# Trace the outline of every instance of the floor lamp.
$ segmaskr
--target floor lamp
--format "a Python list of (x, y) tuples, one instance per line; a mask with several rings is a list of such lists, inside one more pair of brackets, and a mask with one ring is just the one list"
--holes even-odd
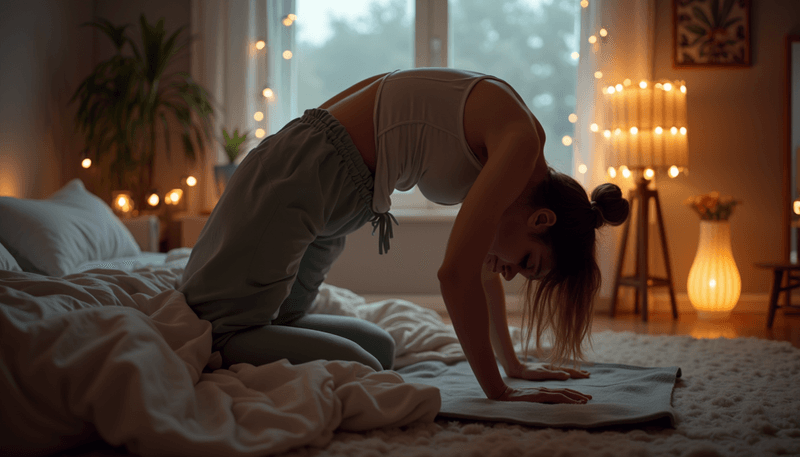
[[(683, 81), (653, 83), (645, 81), (635, 84), (626, 79), (623, 84), (608, 87), (604, 90), (605, 96), (604, 116), (608, 127), (603, 132), (606, 155), (612, 177), (619, 171), (625, 178), (635, 176), (637, 187), (630, 192), (631, 215), (624, 225), (610, 306), (610, 315), (614, 317), (620, 287), (631, 287), (635, 289), (635, 312), (641, 311), (643, 321), (648, 321), (648, 290), (652, 287), (666, 287), (669, 293), (673, 320), (677, 319), (678, 315), (663, 216), (657, 189), (650, 185), (658, 172), (673, 178), (677, 177), (688, 165), (687, 131), (686, 126), (686, 87)], [(656, 219), (666, 273), (665, 277), (655, 277), (650, 274), (649, 263), (649, 210), (650, 200), (654, 201)], [(635, 213), (636, 218), (635, 237), (635, 273), (626, 277), (622, 275), (631, 222)]]

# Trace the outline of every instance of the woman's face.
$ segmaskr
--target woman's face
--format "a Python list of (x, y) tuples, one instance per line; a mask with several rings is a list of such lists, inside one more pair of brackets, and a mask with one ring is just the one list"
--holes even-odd
[(554, 263), (552, 257), (552, 249), (539, 238), (555, 223), (555, 215), (550, 209), (539, 209), (535, 210), (525, 205), (512, 205), (504, 214), (496, 232), (494, 241), (487, 254), (485, 261), (489, 270), (502, 275), (505, 280), (509, 281), (519, 274), (529, 279), (539, 279), (545, 276), (551, 269)]

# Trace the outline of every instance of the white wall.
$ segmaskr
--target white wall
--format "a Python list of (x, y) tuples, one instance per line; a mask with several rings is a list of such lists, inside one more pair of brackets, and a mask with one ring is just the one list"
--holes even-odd
[(91, 56), (91, 32), (78, 26), (91, 18), (92, 2), (88, 0), (55, 1), (51, 0), (31, 0), (27, 1), (5, 1), (0, 4), (0, 194), (25, 198), (43, 198), (58, 190), (61, 185), (76, 175), (81, 144), (73, 132), (73, 120), (74, 106), (69, 106), (68, 101), (80, 80), (90, 68)]

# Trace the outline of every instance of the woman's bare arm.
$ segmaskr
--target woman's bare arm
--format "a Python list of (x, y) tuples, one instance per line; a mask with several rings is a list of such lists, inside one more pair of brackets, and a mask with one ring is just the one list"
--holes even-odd
[(482, 273), (482, 281), (490, 316), (490, 338), (495, 355), (503, 368), (507, 376), (513, 376), (521, 364), (517, 356), (509, 333), (505, 297), (505, 293), (500, 274), (491, 272), (485, 264)]
[(438, 274), (443, 298), (455, 329), (474, 374), (488, 398), (496, 399), (505, 394), (507, 387), (501, 377), (493, 353), (489, 333), (489, 312), (481, 278), (481, 269), (504, 211), (533, 183), (543, 180), (545, 172), (542, 144), (529, 112), (509, 89), (490, 81), (480, 81), (472, 91), (465, 112), (465, 125), (480, 125), (482, 130), (479, 136), (488, 153), (488, 159), (462, 205), (451, 232), (443, 263)]

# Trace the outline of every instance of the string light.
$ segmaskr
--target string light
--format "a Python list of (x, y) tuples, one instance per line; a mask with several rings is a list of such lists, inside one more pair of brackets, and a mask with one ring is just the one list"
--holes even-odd
[(611, 136), (611, 131), (609, 130), (605, 130), (603, 133), (604, 137), (606, 138), (610, 138)]
[(594, 35), (592, 35), (588, 38), (588, 42), (591, 44), (593, 44), (597, 42), (597, 37)]
[(673, 126), (670, 130), (671, 134), (673, 134), (674, 135), (678, 133), (678, 131), (677, 127)]
[(643, 80), (643, 81), (640, 82), (639, 85), (640, 88), (643, 89), (647, 88), (647, 82)]
[(159, 205), (160, 199), (157, 193), (153, 192), (147, 198), (147, 202), (151, 207), (155, 207)]
[(680, 91), (683, 93), (686, 93), (687, 90), (685, 85), (681, 85), (680, 87)]
[(580, 55), (579, 54), (576, 50), (575, 52), (572, 52), (571, 55), (572, 59), (577, 60), (578, 60)]
[(601, 28), (599, 32), (599, 33), (601, 36), (602, 37), (606, 37), (608, 33), (608, 32), (605, 28)]
[(617, 173), (615, 168), (613, 167), (609, 167), (608, 169), (608, 173), (611, 178), (615, 178)]
[(600, 71), (596, 71), (594, 75), (596, 79), (599, 79), (603, 77), (603, 73)]
[(130, 191), (113, 191), (112, 194), (112, 200), (114, 203), (114, 211), (118, 213), (126, 216), (133, 212), (135, 206)]
[(630, 128), (630, 132), (633, 136), (634, 135), (638, 134), (638, 128), (634, 126)]
[(632, 84), (631, 80), (626, 78), (623, 82), (623, 85), (626, 86), (626, 87), (631, 85)]
[(584, 174), (586, 173), (588, 169), (586, 165), (584, 164), (580, 164), (578, 168), (579, 173)]
[(174, 206), (179, 204), (182, 198), (183, 194), (183, 189), (173, 189), (167, 193), (164, 198), (164, 203), (168, 205)]
[(622, 84), (617, 84), (615, 87), (616, 91), (618, 92), (622, 92), (623, 88)]
[(271, 88), (266, 87), (268, 88), (263, 89), (262, 94), (265, 98), (270, 99), (273, 97), (274, 93)]
[(266, 133), (264, 129), (259, 128), (259, 129), (256, 130), (255, 133), (256, 138), (260, 138), (259, 139), (264, 137)]
[(616, 90), (614, 86), (608, 86), (607, 91), (608, 94), (614, 94)]
[(582, 0), (580, 3), (581, 7), (586, 8), (590, 5), (589, 4), (588, 0)]
[(590, 126), (590, 130), (593, 132), (597, 132), (599, 131), (599, 127), (598, 124), (594, 123), (593, 122)]
[(286, 50), (282, 53), (282, 57), (286, 60), (287, 60), (291, 59), (293, 55), (291, 51), (290, 50)]
[(654, 170), (650, 168), (648, 168), (644, 171), (643, 175), (645, 178), (649, 180), (653, 178), (655, 174)]
[(686, 127), (681, 127), (679, 130), (682, 135), (686, 135), (687, 134), (687, 130)]
[(631, 174), (631, 171), (626, 167), (628, 166), (623, 166), (619, 168), (624, 178), (630, 178)]
[(263, 40), (258, 40), (256, 43), (256, 48), (259, 50), (263, 50), (266, 45), (265, 41)]
[(663, 86), (663, 90), (667, 91), (671, 91), (672, 88), (672, 84), (668, 83), (664, 83)]
[(562, 137), (562, 144), (565, 146), (569, 146), (572, 144), (573, 140), (569, 135), (566, 135)]
[(87, 157), (88, 158), (84, 158), (81, 162), (81, 166), (85, 169), (87, 169), (91, 167), (92, 163), (91, 159)]
[(576, 114), (575, 113), (571, 113), (568, 118), (571, 123), (576, 123), (578, 118)]
[(680, 171), (678, 167), (674, 165), (669, 168), (669, 176), (673, 178), (677, 177)]
[(254, 120), (259, 122), (263, 120), (264, 119), (264, 115), (263, 112), (259, 111), (258, 111), (254, 113)]
[(291, 20), (296, 22), (297, 18), (296, 14), (292, 13), (291, 13), (286, 16)]
[(192, 187), (194, 187), (197, 183), (197, 179), (193, 176), (188, 176), (185, 181), (187, 186)]
[(655, 133), (658, 134), (662, 134), (663, 132), (663, 128), (661, 126), (657, 126), (655, 129)]

